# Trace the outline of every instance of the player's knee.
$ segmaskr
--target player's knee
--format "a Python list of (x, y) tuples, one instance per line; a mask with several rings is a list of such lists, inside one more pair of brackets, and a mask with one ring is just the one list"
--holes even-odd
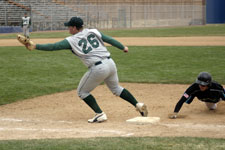
[(82, 99), (86, 98), (89, 94), (90, 96), (90, 93), (81, 91), (78, 90), (77, 92), (78, 96)]
[(120, 96), (121, 92), (122, 94), (123, 88), (119, 86), (118, 87), (110, 89), (113, 94), (117, 96)]

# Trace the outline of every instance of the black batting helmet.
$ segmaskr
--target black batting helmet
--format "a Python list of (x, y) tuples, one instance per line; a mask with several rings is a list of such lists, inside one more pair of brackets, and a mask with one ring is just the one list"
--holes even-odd
[(207, 72), (203, 72), (199, 73), (199, 74), (196, 80), (196, 83), (200, 85), (206, 86), (210, 86), (211, 84), (212, 79), (211, 75)]

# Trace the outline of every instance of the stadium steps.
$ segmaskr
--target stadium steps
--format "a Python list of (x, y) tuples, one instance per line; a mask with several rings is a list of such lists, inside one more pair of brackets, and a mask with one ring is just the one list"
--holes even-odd
[(27, 11), (32, 11), (32, 13), (34, 13), (38, 15), (42, 16), (47, 19), (49, 19), (49, 17), (48, 16), (43, 14), (40, 12), (36, 10), (30, 10), (32, 9), (28, 7), (30, 6), (26, 6), (20, 3), (18, 3), (14, 1), (10, 0), (6, 0), (8, 3), (14, 5)]
[[(75, 16), (83, 17), (87, 15), (84, 14), (86, 14), (86, 10), (85, 12), (82, 8), (79, 8), (85, 5), (87, 3), (82, 2), (81, 4), (81, 2), (76, 0), (74, 1), (68, 1), (66, 2), (63, 0), (64, 1), (60, 0), (52, 0), (52, 2), (57, 4), (60, 5), (64, 6), (70, 9), (72, 9), (73, 12), (76, 12), (76, 15)], [(79, 7), (76, 6), (79, 5), (81, 6)], [(76, 3), (78, 4), (76, 5), (73, 4), (77, 4)]]

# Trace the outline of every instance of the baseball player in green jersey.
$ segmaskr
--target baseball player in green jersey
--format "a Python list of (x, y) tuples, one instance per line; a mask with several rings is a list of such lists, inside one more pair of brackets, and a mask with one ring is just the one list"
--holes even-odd
[(124, 51), (125, 53), (128, 52), (128, 47), (124, 46), (119, 42), (111, 37), (107, 36), (100, 32), (96, 29), (91, 29), (83, 28), (83, 20), (78, 17), (72, 17), (69, 21), (64, 24), (72, 35), (61, 41), (53, 44), (42, 44), (26, 45), (27, 48), (31, 50), (34, 49), (48, 51), (61, 50), (66, 49), (70, 50), (87, 66), (88, 70), (83, 76), (81, 80), (77, 89), (78, 96), (95, 112), (95, 116), (87, 121), (90, 123), (107, 121), (107, 117), (105, 113), (101, 109), (97, 103), (94, 97), (90, 92), (104, 81), (112, 93), (118, 96), (127, 101), (135, 107), (137, 111), (139, 111), (142, 116), (147, 116), (148, 114), (147, 108), (145, 104), (138, 102), (130, 92), (124, 88), (119, 85), (119, 83), (116, 64), (110, 56), (110, 53), (105, 46), (104, 42), (108, 43)]
[(31, 18), (27, 16), (27, 12), (26, 14), (25, 12), (24, 17), (22, 17), (21, 27), (23, 28), (23, 33), (25, 37), (29, 38), (29, 31), (31, 23)]

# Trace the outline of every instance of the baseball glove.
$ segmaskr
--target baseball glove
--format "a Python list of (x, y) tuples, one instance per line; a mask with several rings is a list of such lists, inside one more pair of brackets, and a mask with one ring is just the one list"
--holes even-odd
[(29, 50), (31, 50), (35, 49), (35, 43), (28, 38), (24, 36), (19, 34), (18, 36), (17, 34), (17, 40), (25, 46), (27, 46), (25, 47)]

